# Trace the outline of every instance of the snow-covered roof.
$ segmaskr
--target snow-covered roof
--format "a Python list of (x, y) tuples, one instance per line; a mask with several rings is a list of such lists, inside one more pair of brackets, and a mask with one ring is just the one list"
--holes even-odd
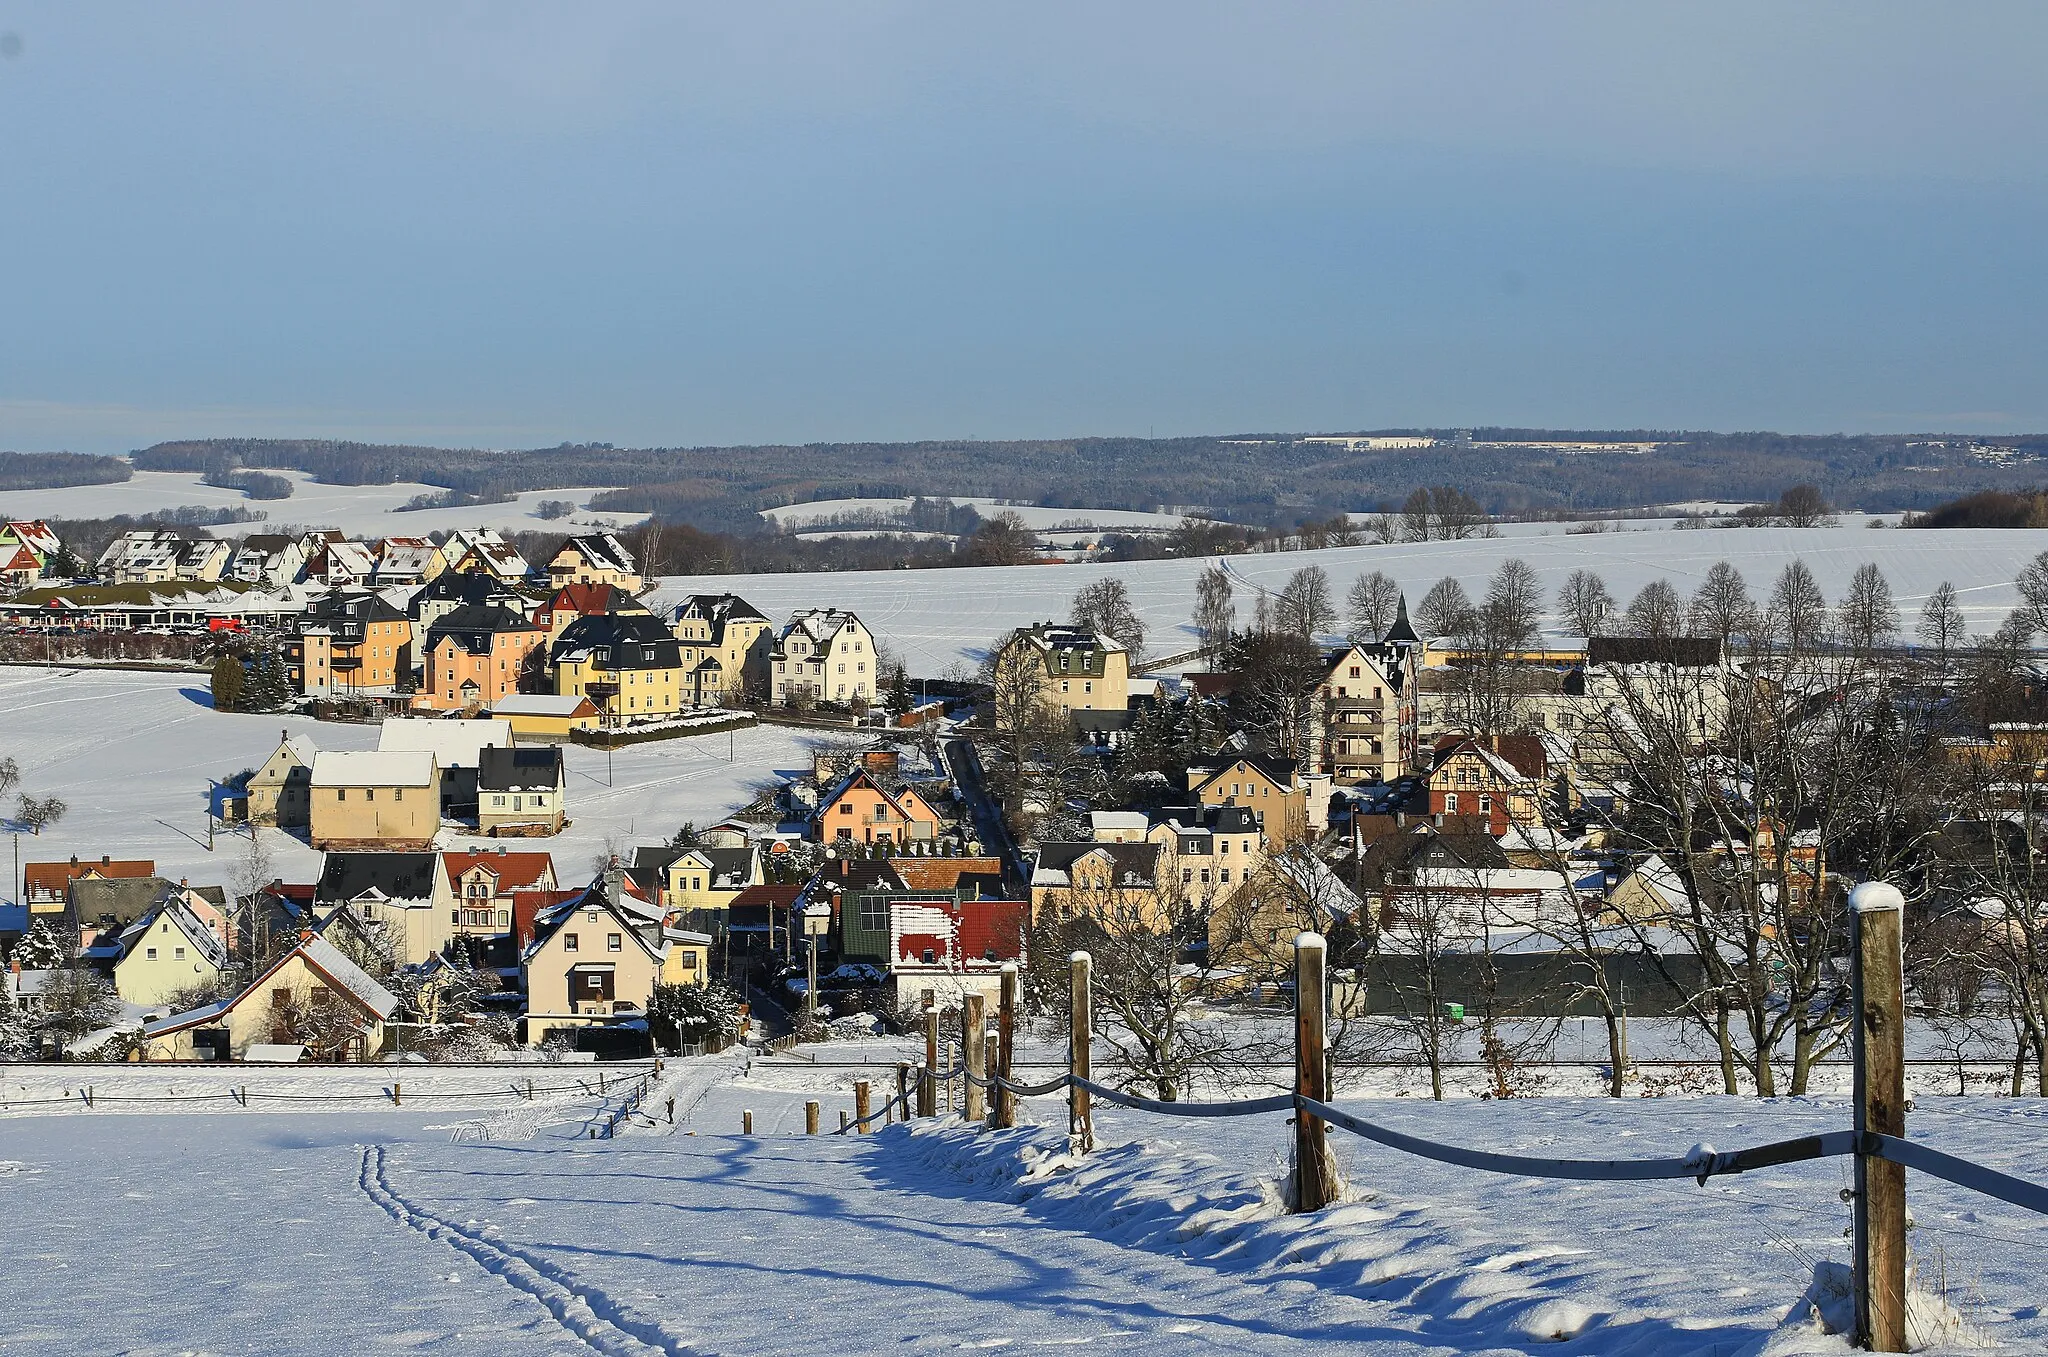
[(587, 698), (575, 694), (567, 695), (521, 694), (501, 698), (492, 708), (494, 715), (499, 717), (520, 716), (570, 717), (589, 705)]
[(313, 787), (333, 787), (434, 786), (438, 779), (437, 763), (432, 753), (421, 751), (320, 751), (313, 762), (312, 783)]
[(424, 752), (432, 754), (440, 768), (473, 768), (478, 766), (483, 748), (511, 746), (512, 734), (509, 721), (495, 718), (473, 719), (391, 718), (383, 722), (379, 734), (379, 752)]

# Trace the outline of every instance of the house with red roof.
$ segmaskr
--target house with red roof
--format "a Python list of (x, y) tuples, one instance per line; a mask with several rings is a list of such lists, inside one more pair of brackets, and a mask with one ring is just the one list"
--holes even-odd
[(940, 1007), (951, 1007), (968, 993), (981, 993), (991, 1004), (998, 1000), (1002, 965), (1022, 961), (1029, 903), (1017, 900), (957, 897), (949, 899), (901, 899), (890, 902), (890, 974), (899, 1008), (906, 1009), (920, 1003), (928, 990)]

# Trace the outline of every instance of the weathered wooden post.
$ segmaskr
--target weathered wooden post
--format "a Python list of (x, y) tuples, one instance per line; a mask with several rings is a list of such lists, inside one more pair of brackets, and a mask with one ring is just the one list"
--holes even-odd
[[(1327, 943), (1321, 934), (1304, 931), (1295, 941), (1296, 1035), (1297, 1057), (1296, 1083), (1298, 1095), (1321, 1102), (1329, 1100), (1329, 1080), (1326, 1059)], [(1338, 1185), (1328, 1146), (1325, 1122), (1298, 1107), (1295, 1122), (1295, 1208), (1299, 1213), (1319, 1210), (1337, 1198)]]
[(896, 1068), (896, 1106), (890, 1110), (889, 1119), (894, 1120), (897, 1108), (901, 1110), (903, 1121), (908, 1122), (911, 1117), (911, 1105), (909, 1101), (909, 1064), (899, 1062)]
[[(1092, 958), (1087, 951), (1076, 951), (1071, 955), (1070, 995), (1071, 1001), (1069, 1075), (1075, 1081), (1091, 1078), (1090, 1041), (1092, 1030)], [(1074, 1153), (1089, 1153), (1093, 1147), (1091, 1104), (1088, 1091), (1075, 1082), (1069, 1086), (1070, 1118), (1070, 1145)]]
[(978, 992), (965, 994), (962, 1007), (962, 1048), (965, 1071), (963, 1101), (963, 1119), (971, 1123), (982, 1121), (986, 1114), (986, 1090), (977, 1080), (986, 1078), (986, 1045), (985, 996)]
[(1864, 1153), (1863, 1136), (1905, 1137), (1903, 950), (1903, 897), (1895, 887), (1878, 881), (1857, 885), (1849, 898), (1853, 937), (1855, 1024), (1854, 1037), (1855, 1127), (1860, 1141), (1855, 1161), (1854, 1238), (1858, 1339), (1866, 1349), (1882, 1352), (1905, 1352), (1906, 1214), (1904, 1166)]
[(871, 1089), (870, 1082), (866, 1080), (855, 1081), (855, 1107), (854, 1111), (857, 1133), (866, 1134), (869, 1129), (867, 1120), (871, 1112)]
[(815, 1100), (808, 1100), (805, 1104), (805, 1113), (806, 1135), (815, 1136), (819, 1134), (820, 1118), (820, 1103)]
[(742, 1131), (743, 1135), (750, 1136), (754, 1135), (754, 1115), (751, 1109), (744, 1109), (743, 1114), (743, 1124)]
[(935, 1005), (928, 1004), (925, 1010), (925, 1064), (919, 1087), (917, 1113), (920, 1117), (929, 1118), (937, 1116), (937, 1080), (939, 1049), (939, 1016)]
[(1013, 1077), (1016, 1010), (1020, 991), (1020, 976), (1017, 962), (1007, 962), (1001, 967), (997, 1027), (998, 1053), (994, 1065), (995, 1075), (1005, 1083), (995, 1090), (995, 1127), (1008, 1130), (1016, 1125), (1016, 1098), (1006, 1085)]
[(392, 1089), (392, 1094), (394, 1106), (402, 1105), (402, 1086), (395, 1080)]
[[(984, 1041), (984, 1061), (985, 1077), (993, 1080), (1000, 1069), (1000, 1038), (995, 1032), (986, 1033)], [(992, 1087), (989, 1092), (987, 1111), (983, 1124), (992, 1127), (1002, 1095), (1000, 1087)]]
[(848, 1131), (850, 1124), (850, 1120), (849, 1113), (843, 1108), (838, 1110), (839, 1126), (839, 1133), (843, 1135)]

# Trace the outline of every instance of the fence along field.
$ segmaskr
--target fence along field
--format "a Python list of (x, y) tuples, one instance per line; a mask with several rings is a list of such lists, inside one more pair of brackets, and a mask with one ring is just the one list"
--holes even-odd
[[(1856, 1342), (1871, 1351), (1908, 1351), (1906, 1170), (1910, 1169), (2048, 1217), (2048, 1187), (1906, 1140), (1904, 1028), (1903, 897), (1890, 885), (1866, 882), (1851, 895), (1852, 941), (1854, 1116), (1851, 1128), (1726, 1151), (1699, 1142), (1684, 1156), (1634, 1159), (1566, 1159), (1499, 1153), (1425, 1139), (1376, 1124), (1329, 1104), (1326, 943), (1320, 935), (1305, 932), (1296, 939), (1295, 1089), (1255, 1100), (1166, 1103), (1133, 1095), (1091, 1078), (1092, 958), (1083, 951), (1072, 956), (1068, 1068), (1054, 1079), (1030, 1086), (1012, 1078), (1020, 981), (1014, 962), (1003, 969), (995, 1032), (988, 1032), (983, 998), (971, 993), (962, 1001), (960, 1060), (941, 1069), (940, 1015), (934, 1007), (924, 1012), (925, 1058), (921, 1066), (897, 1065), (895, 1093), (874, 1109), (870, 1081), (856, 1081), (854, 1115), (840, 1114), (839, 1134), (862, 1134), (878, 1123), (939, 1116), (942, 1097), (950, 1113), (957, 1084), (962, 1121), (1002, 1129), (1016, 1127), (1018, 1099), (1067, 1093), (1069, 1147), (1082, 1156), (1094, 1150), (1093, 1099), (1170, 1117), (1233, 1118), (1291, 1112), (1295, 1135), (1288, 1204), (1294, 1212), (1315, 1212), (1339, 1200), (1341, 1188), (1326, 1137), (1331, 1127), (1405, 1153), (1482, 1173), (1609, 1183), (1692, 1179), (1702, 1186), (1716, 1178), (1812, 1160), (1848, 1157), (1853, 1160), (1853, 1239)], [(806, 1103), (806, 1133), (819, 1133), (819, 1104)], [(752, 1135), (752, 1111), (743, 1114), (743, 1134)]]

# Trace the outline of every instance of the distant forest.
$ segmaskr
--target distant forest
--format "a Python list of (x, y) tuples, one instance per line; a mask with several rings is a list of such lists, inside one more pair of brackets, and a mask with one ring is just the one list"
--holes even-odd
[[(524, 491), (595, 485), (618, 486), (591, 501), (595, 509), (650, 514), (670, 523), (748, 535), (771, 531), (755, 517), (761, 508), (844, 497), (983, 496), (1050, 507), (1188, 511), (1281, 532), (1340, 513), (1393, 509), (1419, 486), (1454, 484), (1495, 515), (1559, 517), (1692, 500), (1771, 501), (1790, 485), (1816, 484), (1834, 504), (1869, 510), (1922, 510), (1964, 491), (2019, 489), (2044, 478), (2048, 435), (1982, 439), (1938, 436), (1730, 434), (1647, 430), (1571, 431), (1493, 428), (1459, 432), (1455, 443), (1420, 449), (1357, 452), (1283, 433), (1164, 439), (1106, 438), (626, 449), (595, 443), (508, 452), (310, 440), (221, 439), (161, 443), (132, 455), (137, 469), (217, 472), (223, 468), (298, 469), (331, 484), (426, 483), (468, 502), (486, 502)], [(1512, 440), (1661, 444), (1648, 453), (1471, 446)], [(1454, 437), (1446, 431), (1387, 430), (1379, 434)]]
[(132, 477), (131, 464), (119, 458), (59, 452), (51, 453), (28, 453), (0, 452), (0, 491), (45, 489), (124, 482)]

